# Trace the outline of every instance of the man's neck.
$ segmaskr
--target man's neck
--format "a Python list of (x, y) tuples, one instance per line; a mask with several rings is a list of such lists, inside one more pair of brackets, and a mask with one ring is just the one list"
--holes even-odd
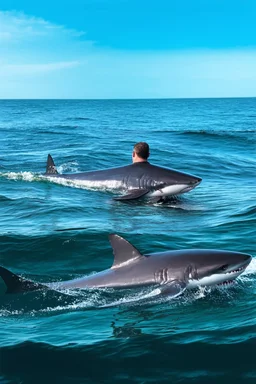
[(147, 162), (147, 160), (143, 159), (137, 159), (132, 163), (138, 163)]
[(147, 159), (141, 157), (137, 154), (134, 152), (133, 153), (133, 163), (146, 162), (147, 162)]

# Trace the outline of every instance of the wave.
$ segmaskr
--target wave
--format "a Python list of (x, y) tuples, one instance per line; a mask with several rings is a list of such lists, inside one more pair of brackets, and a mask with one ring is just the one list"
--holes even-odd
[(246, 281), (246, 276), (253, 274), (253, 275), (256, 274), (256, 258), (253, 258), (251, 262), (244, 273), (239, 277), (242, 279), (246, 282), (247, 280)]
[(54, 230), (57, 232), (61, 232), (74, 231), (78, 231), (88, 229), (88, 227), (74, 227), (70, 228), (56, 229)]
[(22, 180), (31, 182), (37, 180), (39, 180), (40, 176), (31, 172), (0, 172), (0, 177), (3, 177), (12, 180)]
[(75, 125), (68, 125), (60, 124), (56, 124), (58, 125), (52, 125), (51, 128), (57, 129), (59, 128), (64, 129), (62, 128), (67, 129), (74, 129), (79, 127)]
[(256, 128), (249, 128), (247, 127), (243, 129), (235, 129), (231, 131), (226, 130), (208, 129), (193, 129), (187, 130), (182, 127), (179, 128), (181, 129), (177, 129), (177, 127), (170, 127), (166, 128), (160, 128), (152, 129), (152, 132), (161, 133), (177, 133), (181, 135), (187, 134), (204, 135), (210, 135), (223, 136), (227, 135), (234, 136), (237, 134), (241, 134), (254, 133), (256, 132)]
[(247, 128), (243, 130), (233, 130), (232, 133), (227, 131), (228, 130), (218, 130), (220, 131), (212, 130), (189, 130), (181, 132), (179, 131), (182, 134), (200, 134), (217, 135), (225, 135), (227, 134), (232, 136), (237, 134), (238, 133), (246, 134), (247, 133), (255, 133), (256, 131), (254, 128), (250, 129), (251, 128)]
[(196, 130), (198, 131), (191, 130), (180, 132), (181, 131), (177, 132), (182, 135), (209, 136), (219, 139), (240, 140), (241, 140), (241, 136), (244, 140), (255, 142), (255, 136), (254, 134), (256, 131), (255, 129), (248, 129), (248, 128), (244, 130), (235, 130), (231, 132), (224, 131), (204, 130)]
[[(63, 136), (64, 135), (70, 135), (70, 133), (69, 132), (65, 132), (61, 131), (61, 132), (46, 130), (38, 130), (37, 135), (40, 134), (59, 135)], [(74, 127), (69, 127), (72, 128)]]
[(87, 117), (86, 117), (67, 117), (66, 120), (79, 121), (89, 121), (94, 119)]
[[(239, 229), (242, 226), (244, 230), (244, 232), (246, 231), (247, 236), (250, 236), (250, 232), (253, 235), (255, 231), (252, 229), (255, 228), (256, 222), (256, 218), (252, 217), (253, 218), (249, 217), (250, 218), (244, 219), (244, 218), (236, 220), (232, 220), (221, 222), (216, 223), (211, 226), (221, 229), (223, 231), (224, 229), (229, 233), (237, 228)], [(246, 228), (247, 225), (247, 230)]]
[[(21, 180), (30, 182), (37, 181), (52, 181), (56, 183), (65, 185), (65, 179), (61, 179), (61, 181), (58, 179), (47, 177), (47, 178), (42, 174), (35, 173), (27, 171), (23, 171), (18, 172), (0, 172), (0, 177), (2, 177), (11, 180), (16, 180), (14, 181)], [(59, 173), (61, 174), (64, 172), (70, 172), (75, 173), (78, 171), (77, 164), (79, 164), (75, 161), (65, 163), (57, 167)], [(72, 180), (71, 183), (72, 185)]]
[[(32, 274), (40, 273), (40, 279), (46, 281), (50, 278), (55, 280), (59, 278), (63, 280), (87, 274), (94, 270), (104, 269), (110, 267), (113, 261), (112, 249), (107, 240), (109, 232), (90, 228), (78, 229), (51, 232), (45, 231), (29, 231), (25, 234), (4, 234), (0, 235), (1, 251), (1, 265), (5, 266), (17, 273)], [(53, 265), (55, 270), (61, 275), (54, 274)], [(43, 262), (43, 270), (39, 267)], [(71, 277), (70, 271), (74, 271)]]
[(12, 201), (15, 200), (7, 197), (8, 196), (0, 195), (0, 196), (0, 203), (3, 202)]
[(70, 172), (74, 173), (78, 172), (78, 162), (76, 161), (69, 161), (69, 162), (61, 164), (62, 165), (58, 166), (58, 172), (61, 174), (65, 172)]
[(247, 217), (254, 216), (256, 213), (256, 206), (249, 206), (251, 207), (246, 207), (246, 209), (241, 212), (232, 214), (232, 215), (229, 216), (232, 217)]
[[(58, 378), (57, 382), (66, 383), (75, 382), (98, 383), (137, 383), (148, 382), (175, 383), (193, 379), (193, 383), (225, 383), (229, 381), (236, 384), (255, 378), (254, 350), (256, 338), (244, 342), (221, 345), (210, 339), (208, 343), (198, 341), (179, 344), (174, 341), (172, 335), (161, 336), (144, 334), (134, 328), (115, 329), (113, 324), (113, 338), (91, 345), (81, 345), (74, 343), (58, 346), (46, 343), (29, 341), (14, 345), (3, 347), (1, 352), (2, 374), (5, 380), (16, 379), (23, 380), (30, 378), (31, 382), (52, 382), (52, 378)], [(118, 337), (122, 332), (126, 335), (126, 339)]]

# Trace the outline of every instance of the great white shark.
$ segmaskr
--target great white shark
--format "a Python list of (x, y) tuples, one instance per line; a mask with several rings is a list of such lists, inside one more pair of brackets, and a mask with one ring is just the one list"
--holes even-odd
[(0, 275), (4, 281), (7, 287), (7, 293), (15, 293), (45, 289), (58, 290), (96, 288), (132, 288), (146, 286), (152, 286), (160, 289), (160, 293), (166, 294), (172, 296), (176, 296), (182, 293), (186, 289), (191, 289), (202, 286), (227, 285), (231, 283), (244, 271), (252, 259), (251, 255), (244, 253), (223, 250), (201, 249), (189, 249), (169, 251), (142, 255), (132, 244), (122, 237), (116, 234), (111, 234), (109, 237), (113, 250), (114, 260), (112, 267), (96, 274), (76, 279), (61, 282), (45, 283), (37, 283), (16, 275), (4, 267), (0, 267)]
[(125, 166), (100, 170), (69, 174), (59, 174), (51, 155), (49, 153), (47, 161), (46, 172), (44, 176), (53, 179), (62, 179), (70, 181), (76, 184), (94, 187), (104, 189), (115, 190), (124, 194), (115, 198), (115, 200), (132, 200), (140, 198), (143, 196), (158, 201), (167, 197), (179, 195), (190, 191), (200, 184), (202, 179), (196, 176), (178, 171), (170, 168), (165, 168), (150, 164), (148, 161), (135, 163)]

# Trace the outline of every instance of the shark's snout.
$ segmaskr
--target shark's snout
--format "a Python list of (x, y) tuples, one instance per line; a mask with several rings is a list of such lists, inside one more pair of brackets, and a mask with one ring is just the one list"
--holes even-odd
[(219, 280), (216, 285), (222, 286), (226, 286), (232, 284), (237, 277), (243, 273), (251, 261), (252, 259), (251, 255), (242, 253), (237, 255), (239, 255), (239, 262), (235, 265), (229, 267), (223, 274), (223, 279), (220, 274), (219, 276)]
[(241, 265), (245, 268), (249, 265), (252, 259), (252, 256), (248, 254), (244, 253), (241, 253), (241, 263), (244, 265)]
[(245, 266), (245, 267), (251, 262), (252, 258), (253, 257), (249, 254), (240, 252), (234, 252), (233, 255), (231, 253), (231, 262), (232, 260), (233, 264), (236, 264), (240, 266)]
[(222, 266), (219, 268), (218, 273), (228, 274), (232, 273), (236, 273), (241, 274), (247, 267), (250, 263), (252, 259), (252, 256), (246, 253), (234, 252), (228, 252), (228, 258), (223, 257), (222, 262)]
[(183, 193), (188, 192), (195, 188), (196, 187), (201, 183), (202, 179), (198, 177), (191, 176), (185, 183), (184, 181), (183, 188), (180, 189), (179, 193)]
[(202, 178), (197, 177), (193, 177), (189, 184), (193, 185), (193, 187), (195, 187), (201, 183), (202, 179)]
[(201, 253), (200, 257), (198, 259), (195, 263), (196, 269), (196, 276), (191, 275), (189, 279), (189, 288), (193, 288), (199, 286), (224, 285), (228, 284), (234, 281), (237, 277), (243, 273), (251, 261), (252, 260), (252, 256), (246, 253), (227, 251), (209, 250)]

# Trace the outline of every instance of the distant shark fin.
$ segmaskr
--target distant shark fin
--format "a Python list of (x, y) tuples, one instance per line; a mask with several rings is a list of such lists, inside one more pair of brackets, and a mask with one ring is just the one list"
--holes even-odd
[(130, 261), (133, 261), (138, 259), (145, 258), (133, 245), (126, 240), (120, 236), (116, 234), (110, 234), (109, 237), (110, 242), (113, 249), (114, 258), (114, 262), (112, 266), (112, 268), (117, 268)]
[(150, 191), (146, 189), (132, 189), (134, 190), (129, 190), (127, 194), (125, 195), (119, 196), (113, 199), (117, 201), (122, 201), (127, 200), (125, 201), (137, 199), (145, 195)]
[(6, 293), (16, 293), (30, 291), (38, 290), (43, 288), (47, 288), (47, 287), (38, 283), (35, 283), (29, 280), (27, 280), (21, 277), (16, 275), (7, 269), (3, 267), (0, 266), (0, 276), (4, 281), (7, 287)]
[(58, 172), (53, 160), (52, 156), (49, 153), (48, 155), (46, 169), (46, 175), (54, 174), (58, 174)]

